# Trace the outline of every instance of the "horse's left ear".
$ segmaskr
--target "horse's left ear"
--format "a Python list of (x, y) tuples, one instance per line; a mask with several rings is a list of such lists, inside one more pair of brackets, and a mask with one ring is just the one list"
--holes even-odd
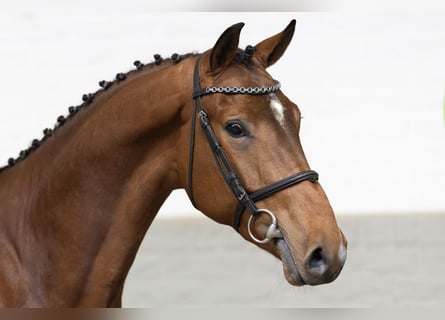
[(266, 68), (272, 65), (279, 60), (287, 48), (293, 36), (295, 29), (296, 21), (294, 18), (289, 24), (282, 32), (275, 35), (261, 42), (255, 46), (256, 50), (254, 55), (263, 65)]

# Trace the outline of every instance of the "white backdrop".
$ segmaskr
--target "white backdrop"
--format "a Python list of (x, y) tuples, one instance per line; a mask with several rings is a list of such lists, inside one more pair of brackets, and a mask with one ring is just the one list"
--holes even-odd
[[(284, 57), (269, 72), (282, 83), (284, 92), (299, 105), (303, 115), (302, 142), (311, 167), (320, 173), (320, 179), (337, 213), (445, 212), (445, 133), (443, 112), (445, 80), (445, 18), (439, 14), (289, 13), (154, 13), (129, 6), (124, 10), (101, 10), (101, 6), (83, 7), (52, 6), (53, 1), (45, 0), (29, 6), (0, 3), (0, 164), (29, 145), (32, 138), (40, 137), (42, 128), (52, 127), (58, 115), (67, 113), (68, 106), (79, 104), (83, 93), (97, 91), (99, 80), (113, 78), (116, 73), (128, 71), (136, 58), (144, 62), (152, 61), (154, 52), (167, 56), (177, 52), (203, 51), (210, 48), (227, 26), (242, 21), (246, 23), (241, 39), (241, 47), (257, 42), (282, 30), (292, 18), (297, 18), (297, 29), (294, 39)], [(161, 210), (164, 217), (196, 213), (182, 191), (175, 191)]]

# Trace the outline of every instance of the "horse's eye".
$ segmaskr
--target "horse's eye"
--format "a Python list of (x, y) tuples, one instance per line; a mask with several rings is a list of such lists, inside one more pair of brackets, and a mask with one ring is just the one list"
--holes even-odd
[(242, 137), (246, 135), (246, 131), (242, 125), (241, 123), (237, 122), (230, 122), (232, 123), (228, 123), (225, 128), (229, 134), (233, 137), (238, 138)]

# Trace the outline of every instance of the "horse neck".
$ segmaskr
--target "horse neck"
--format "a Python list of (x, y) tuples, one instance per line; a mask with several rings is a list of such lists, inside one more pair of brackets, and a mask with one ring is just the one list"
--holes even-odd
[[(0, 218), (8, 221), (5, 225), (14, 249), (12, 254), (19, 265), (21, 281), (29, 292), (25, 304), (58, 304), (109, 305), (119, 300), (124, 280), (146, 231), (166, 197), (178, 186), (176, 145), (184, 122), (181, 118), (181, 109), (190, 98), (191, 86), (191, 62), (186, 60), (176, 66), (169, 66), (157, 71), (140, 71), (96, 97), (91, 105), (81, 111), (48, 139), (27, 159), (0, 175), (0, 198), (10, 199), (9, 204), (0, 209)], [(47, 288), (47, 293), (33, 294), (33, 288)], [(2, 184), (10, 186), (6, 192)], [(66, 297), (65, 301), (56, 301), (61, 297)]]

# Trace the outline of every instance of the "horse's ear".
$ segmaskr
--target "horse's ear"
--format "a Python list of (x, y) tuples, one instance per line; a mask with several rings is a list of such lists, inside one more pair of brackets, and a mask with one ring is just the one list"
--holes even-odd
[(275, 35), (261, 42), (255, 46), (255, 55), (262, 64), (266, 68), (272, 65), (279, 60), (287, 48), (293, 36), (295, 29), (296, 21), (294, 18), (289, 24), (282, 32)]
[(228, 28), (224, 32), (219, 38), (211, 51), (210, 58), (210, 71), (215, 71), (215, 70), (227, 67), (234, 57), (238, 48), (239, 38), (241, 30), (245, 23), (238, 23)]

